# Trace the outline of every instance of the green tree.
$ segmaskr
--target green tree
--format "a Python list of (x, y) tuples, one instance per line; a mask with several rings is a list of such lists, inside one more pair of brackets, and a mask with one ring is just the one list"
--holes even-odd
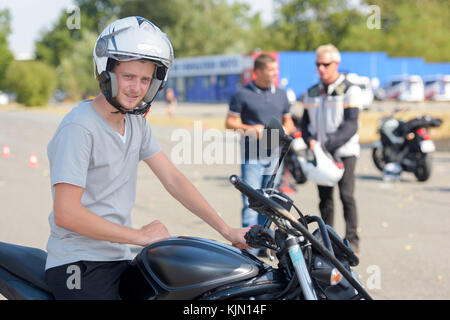
[(258, 24), (259, 16), (249, 16), (250, 6), (237, 2), (231, 5), (225, 0), (174, 0), (170, 1), (162, 0), (149, 1), (143, 0), (125, 2), (121, 8), (120, 17), (124, 17), (132, 15), (139, 15), (147, 18), (162, 29), (171, 39), (176, 57), (248, 52), (253, 49), (256, 36), (252, 34), (252, 25)]
[(26, 105), (27, 106), (43, 106), (48, 102), (56, 87), (57, 82), (56, 77), (56, 72), (54, 68), (40, 61), (13, 61), (7, 71), (5, 79), (7, 89), (17, 94), (17, 101)]
[(391, 55), (398, 56), (420, 56), (430, 62), (446, 62), (450, 60), (450, 43), (448, 40), (448, 33), (450, 29), (450, 6), (448, 1), (428, 0), (401, 0), (392, 2), (384, 0), (374, 0), (373, 4), (378, 5), (381, 11), (383, 39), (386, 45), (384, 49)]
[(450, 43), (448, 39), (448, 30), (450, 30), (450, 6), (445, 1), (401, 0), (396, 1), (376, 0), (365, 0), (366, 5), (378, 6), (380, 16), (380, 28), (369, 28), (367, 24), (367, 15), (357, 23), (353, 24), (349, 29), (346, 37), (342, 43), (341, 50), (376, 51), (385, 51), (392, 56), (420, 56), (430, 62), (440, 61), (445, 62), (450, 60)]
[(69, 29), (67, 26), (67, 22), (69, 18), (69, 14), (63, 9), (58, 20), (50, 30), (45, 30), (41, 32), (40, 38), (36, 43), (36, 59), (43, 61), (48, 64), (56, 67), (59, 66), (64, 56), (70, 55), (77, 43), (81, 38), (81, 29)]
[(4, 87), (4, 80), (6, 72), (11, 62), (13, 61), (14, 57), (11, 51), (10, 51), (7, 38), (11, 31), (10, 25), (11, 19), (8, 9), (0, 11), (0, 89)]
[[(449, 1), (429, 0), (363, 0), (358, 4), (342, 0), (275, 0), (278, 8), (274, 23), (268, 27), (269, 37), (261, 38), (260, 47), (264, 50), (313, 50), (321, 44), (330, 42), (336, 45), (340, 50), (351, 51), (385, 51), (392, 56), (420, 56), (429, 62), (450, 61), (450, 43), (448, 39), (448, 32), (450, 28), (450, 10)], [(372, 18), (379, 19), (380, 28), (375, 27), (369, 23)], [(379, 18), (375, 16), (377, 12), (368, 10), (375, 8), (380, 12)]]
[(330, 42), (334, 43), (338, 47), (345, 38), (349, 28), (354, 23), (359, 21), (361, 14), (356, 8), (351, 7), (347, 0), (275, 0), (278, 9), (275, 17), (275, 21), (267, 28), (270, 40), (261, 44), (262, 50), (295, 50), (306, 51), (316, 49), (319, 45)]
[(58, 69), (58, 77), (60, 88), (66, 92), (69, 98), (74, 100), (78, 100), (86, 96), (96, 95), (99, 90), (98, 83), (95, 79), (94, 74), (92, 54), (97, 37), (97, 35), (89, 31), (84, 31), (82, 37), (82, 38), (76, 45), (70, 56), (64, 56)]

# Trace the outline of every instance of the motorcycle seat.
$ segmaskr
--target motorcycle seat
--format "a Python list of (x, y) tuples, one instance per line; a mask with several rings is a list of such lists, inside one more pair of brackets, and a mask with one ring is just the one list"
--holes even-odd
[(13, 275), (24, 280), (38, 288), (49, 293), (50, 291), (45, 279), (45, 266), (47, 255), (45, 251), (35, 248), (0, 242), (0, 267), (4, 269)]

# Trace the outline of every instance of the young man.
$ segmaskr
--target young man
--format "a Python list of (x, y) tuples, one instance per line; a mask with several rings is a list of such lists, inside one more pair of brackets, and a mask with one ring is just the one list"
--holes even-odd
[[(316, 64), (321, 82), (309, 88), (304, 98), (304, 112), (301, 126), (305, 142), (312, 150), (318, 140), (329, 152), (342, 159), (345, 168), (344, 175), (338, 183), (340, 195), (343, 206), (346, 225), (346, 233), (345, 238), (349, 241), (355, 252), (359, 253), (359, 238), (357, 234), (357, 214), (354, 196), (354, 174), (356, 159), (359, 155), (360, 151), (357, 132), (360, 103), (361, 89), (347, 80), (338, 70), (340, 59), (340, 52), (331, 44), (320, 46), (316, 51)], [(334, 214), (333, 187), (318, 186), (320, 200), (319, 209), (326, 224), (333, 226)]]
[[(277, 118), (283, 126), (287, 134), (293, 131), (294, 127), (290, 111), (290, 105), (285, 91), (274, 86), (278, 76), (278, 63), (273, 57), (267, 54), (261, 54), (255, 59), (254, 66), (254, 73), (256, 77), (254, 81), (239, 90), (232, 98), (229, 105), (229, 110), (226, 120), (226, 128), (241, 131), (244, 135), (241, 140), (241, 152), (243, 157), (241, 166), (242, 174), (242, 179), (254, 188), (259, 189), (266, 187), (272, 172), (271, 162), (263, 161), (259, 157), (261, 153), (258, 147), (252, 147), (257, 145), (257, 139), (261, 138), (265, 123), (273, 117)], [(247, 227), (258, 224), (264, 224), (266, 218), (249, 207), (249, 203), (247, 197), (243, 195), (242, 226)], [(280, 173), (275, 181), (276, 185), (279, 181)], [(258, 249), (253, 252), (259, 254)]]
[[(155, 174), (169, 193), (187, 208), (210, 225), (235, 246), (242, 249), (249, 248), (244, 239), (246, 229), (233, 229), (226, 224), (195, 188), (167, 158), (144, 117), (152, 101), (166, 79), (167, 73), (173, 62), (173, 51), (169, 38), (151, 23), (142, 17), (129, 17), (112, 22), (100, 35), (94, 49), (94, 67), (102, 93), (91, 101), (83, 101), (66, 116), (57, 129), (47, 148), (51, 171), (51, 181), (54, 206), (49, 218), (51, 230), (47, 246), (48, 256), (46, 266), (46, 276), (48, 284), (57, 299), (119, 299), (118, 280), (132, 258), (128, 244), (143, 246), (171, 237), (167, 229), (158, 219), (138, 229), (131, 227), (131, 211), (135, 200), (138, 163), (142, 159)], [(81, 277), (79, 285), (68, 285), (68, 279), (74, 270), (78, 270)]]

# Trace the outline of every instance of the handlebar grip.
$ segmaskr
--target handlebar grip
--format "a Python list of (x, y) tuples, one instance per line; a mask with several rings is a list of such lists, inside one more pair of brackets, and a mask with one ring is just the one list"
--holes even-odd
[(259, 192), (249, 185), (244, 181), (237, 176), (236, 175), (232, 175), (229, 179), (236, 189), (237, 189), (245, 195), (250, 198), (256, 199), (257, 200), (267, 206), (278, 211), (279, 210), (285, 210), (283, 207), (271, 199), (266, 197), (261, 193)]

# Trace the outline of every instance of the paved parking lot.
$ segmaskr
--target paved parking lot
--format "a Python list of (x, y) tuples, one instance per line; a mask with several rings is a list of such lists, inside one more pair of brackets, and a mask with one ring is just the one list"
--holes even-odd
[[(384, 182), (370, 159), (370, 150), (364, 147), (357, 165), (356, 195), (360, 221), (361, 253), (361, 262), (357, 269), (362, 282), (376, 299), (450, 299), (450, 151), (439, 151), (435, 153), (433, 174), (430, 180), (424, 183), (417, 182), (412, 174), (404, 174), (401, 181), (394, 183)], [(9, 158), (0, 157), (0, 241), (38, 247), (44, 249), (49, 231), (47, 218), (52, 206), (46, 146), (64, 113), (33, 112), (18, 110), (0, 110), (0, 146), (7, 144), (12, 152)], [(139, 170), (136, 205), (133, 214), (133, 225), (138, 227), (156, 218), (162, 220), (167, 226), (172, 235), (190, 235), (225, 241), (217, 233), (170, 197), (146, 165), (142, 164)], [(241, 196), (228, 181), (230, 174), (240, 174), (238, 163), (226, 164), (182, 164), (178, 166), (230, 225), (240, 226)], [(297, 186), (292, 198), (303, 212), (309, 214), (317, 214), (318, 195), (314, 185), (310, 182)], [(176, 128), (168, 126), (153, 126), (154, 131), (169, 157), (177, 142), (173, 140), (172, 134)], [(197, 112), (200, 117), (223, 115), (224, 108), (213, 109), (195, 106), (178, 107), (178, 114)], [(340, 203), (336, 191), (336, 229), (341, 235), (344, 229)], [(30, 154), (35, 154), (38, 160), (38, 167), (29, 167)], [(152, 112), (163, 114), (165, 109), (156, 107)]]

